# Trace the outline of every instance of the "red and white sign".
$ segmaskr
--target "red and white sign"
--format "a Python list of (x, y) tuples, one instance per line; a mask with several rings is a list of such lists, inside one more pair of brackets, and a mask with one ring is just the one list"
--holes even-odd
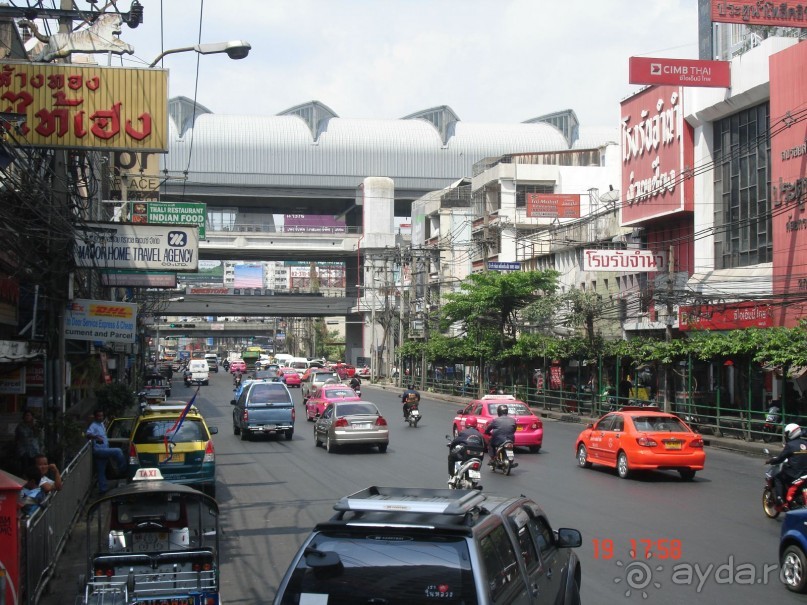
[(758, 0), (711, 0), (711, 22), (733, 23), (747, 25), (763, 25), (802, 28), (807, 27), (807, 6), (803, 0), (778, 0), (774, 2), (762, 2)]
[(682, 90), (680, 86), (652, 86), (621, 102), (622, 182), (624, 202), (621, 208), (621, 225), (627, 226), (685, 211), (692, 211), (694, 186), (691, 178), (684, 178), (685, 168), (693, 166), (693, 129), (683, 120)]
[(526, 210), (528, 218), (580, 218), (580, 194), (554, 194), (526, 193)]
[(212, 287), (208, 288), (200, 287), (186, 287), (186, 293), (190, 295), (222, 295), (233, 294), (232, 289), (228, 288), (220, 287)]
[(730, 63), (725, 61), (711, 61), (638, 57), (629, 57), (629, 83), (634, 84), (670, 84), (691, 87), (722, 87), (727, 88), (731, 86), (730, 71)]
[(761, 328), (766, 328), (774, 325), (774, 306), (752, 302), (744, 302), (724, 305), (713, 305), (683, 306), (679, 307), (679, 329), (683, 331), (696, 329), (705, 330), (730, 330), (754, 327)]
[(617, 250), (595, 249), (584, 249), (583, 271), (604, 271), (626, 273), (666, 271), (665, 255), (660, 253), (649, 250)]
[(772, 234), (773, 256), (772, 260), (773, 292), (786, 297), (788, 304), (779, 305), (777, 312), (777, 324), (793, 328), (806, 313), (807, 283), (804, 268), (807, 264), (807, 208), (804, 203), (807, 190), (807, 121), (799, 118), (799, 108), (807, 106), (807, 81), (804, 77), (804, 67), (807, 62), (807, 44), (797, 44), (769, 57), (771, 130), (776, 134), (770, 137)]

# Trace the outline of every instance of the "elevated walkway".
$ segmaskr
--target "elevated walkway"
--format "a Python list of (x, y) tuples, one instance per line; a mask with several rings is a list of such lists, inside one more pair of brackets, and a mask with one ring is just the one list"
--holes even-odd
[(199, 242), (199, 255), (201, 260), (235, 260), (280, 261), (292, 260), (305, 261), (341, 260), (355, 259), (358, 252), (362, 234), (359, 227), (350, 227), (343, 233), (324, 233), (283, 231), (282, 229), (268, 230), (259, 225), (253, 227), (242, 227), (244, 231), (207, 231), (206, 239)]

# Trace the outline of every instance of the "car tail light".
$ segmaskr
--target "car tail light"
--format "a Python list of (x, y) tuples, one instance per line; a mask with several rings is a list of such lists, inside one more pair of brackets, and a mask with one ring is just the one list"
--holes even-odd
[(645, 447), (657, 447), (658, 443), (653, 439), (645, 435), (637, 438), (636, 440), (639, 445)]
[(530, 427), (532, 430), (536, 430), (542, 427), (542, 423), (541, 420), (535, 420), (530, 426)]
[(341, 427), (347, 427), (348, 423), (347, 419), (343, 417), (336, 420), (335, 424), (334, 422), (334, 427), (338, 428)]
[(205, 450), (205, 454), (203, 459), (203, 463), (210, 463), (215, 462), (215, 454), (214, 450), (213, 441), (211, 440), (207, 442)]
[(376, 426), (387, 426), (387, 422), (386, 421), (382, 416), (378, 416), (375, 423)]
[(703, 449), (702, 448), (704, 447), (704, 443), (702, 438), (701, 437), (697, 437), (690, 442), (690, 447)]
[(242, 421), (246, 423), (247, 421), (248, 423), (249, 415), (248, 410), (245, 408), (242, 414)]
[(137, 451), (134, 443), (130, 443), (129, 452), (129, 465), (136, 465), (139, 463)]
[(94, 568), (94, 575), (97, 577), (111, 577), (115, 574), (113, 568), (102, 567)]
[(294, 408), (292, 408), (292, 412), (291, 417), (292, 417), (292, 421), (293, 423), (296, 419), (296, 412)]

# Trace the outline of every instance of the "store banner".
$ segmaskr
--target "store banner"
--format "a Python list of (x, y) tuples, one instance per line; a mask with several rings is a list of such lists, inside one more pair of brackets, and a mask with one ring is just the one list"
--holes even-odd
[(136, 340), (137, 314), (137, 304), (108, 301), (77, 299), (67, 306), (64, 318), (64, 335), (66, 339), (73, 340), (111, 342), (120, 342), (134, 344)]

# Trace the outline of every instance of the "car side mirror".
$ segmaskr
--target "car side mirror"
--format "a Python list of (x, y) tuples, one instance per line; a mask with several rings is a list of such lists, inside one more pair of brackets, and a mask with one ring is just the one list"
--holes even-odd
[(236, 400), (234, 399), (232, 400), (231, 400), (230, 404), (232, 405), (236, 405)]
[(558, 528), (556, 535), (556, 545), (560, 548), (571, 548), (580, 547), (582, 544), (582, 537), (579, 530), (568, 528)]
[(215, 426), (209, 426), (208, 429), (210, 434), (213, 435), (217, 434), (218, 432), (218, 428)]
[(592, 429), (594, 428), (594, 424), (592, 423), (588, 423), (585, 428), (588, 429)]

